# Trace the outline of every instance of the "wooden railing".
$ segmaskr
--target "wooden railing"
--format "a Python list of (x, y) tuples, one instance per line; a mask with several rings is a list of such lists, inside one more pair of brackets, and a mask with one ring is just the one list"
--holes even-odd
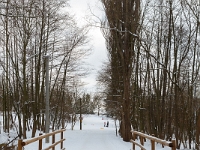
[[(38, 148), (38, 150), (48, 150), (50, 149), (55, 150), (55, 146), (59, 144), (60, 144), (60, 149), (63, 150), (66, 148), (63, 148), (63, 142), (65, 139), (63, 137), (63, 132), (67, 129), (61, 129), (63, 130), (54, 131), (54, 132), (43, 135), (41, 134), (37, 137), (33, 138), (29, 140), (24, 140), (24, 141), (21, 139), (18, 140), (18, 150), (22, 150), (23, 147), (34, 142), (39, 141)], [(52, 136), (52, 145), (50, 145), (50, 146), (46, 148), (42, 148), (42, 139), (43, 139), (47, 137), (49, 136)], [(61, 133), (61, 139), (59, 141), (55, 142), (55, 135), (59, 133)]]
[[(148, 135), (141, 132), (135, 131), (131, 131), (132, 135), (133, 140), (132, 138), (131, 143), (133, 143), (133, 150), (135, 150), (135, 145), (139, 146), (141, 149), (142, 150), (146, 150), (144, 146), (144, 140), (145, 138), (150, 140), (151, 142), (151, 150), (155, 150), (155, 142), (162, 144), (160, 145), (171, 147), (171, 150), (176, 150), (176, 141), (174, 138), (171, 142), (160, 139), (153, 136)], [(136, 136), (139, 136), (140, 142), (141, 143), (138, 143), (134, 140), (138, 137)]]

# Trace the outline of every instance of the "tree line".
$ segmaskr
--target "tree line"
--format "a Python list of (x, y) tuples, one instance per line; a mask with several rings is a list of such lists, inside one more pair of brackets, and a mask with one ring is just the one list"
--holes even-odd
[[(83, 65), (83, 60), (90, 52), (91, 48), (87, 45), (89, 41), (87, 35), (89, 28), (85, 26), (79, 28), (72, 15), (68, 13), (69, 4), (68, 1), (58, 0), (5, 0), (0, 2), (1, 11), (0, 12), (0, 42), (1, 46), (0, 51), (0, 108), (3, 118), (3, 128), (4, 132), (9, 133), (11, 129), (15, 129), (20, 138), (26, 138), (26, 132), (31, 129), (32, 133), (32, 137), (34, 137), (37, 130), (45, 131), (45, 98), (46, 94), (45, 87), (45, 80), (47, 72), (49, 72), (50, 114), (51, 126), (53, 130), (66, 127), (66, 123), (76, 119), (76, 115), (81, 109), (83, 113), (91, 113), (94, 109), (93, 103), (91, 101), (91, 96), (80, 89), (80, 85), (79, 78), (88, 74), (88, 70)], [(46, 69), (46, 56), (50, 57), (49, 66), (49, 70)], [(79, 102), (80, 98), (82, 102), (80, 106)]]
[(199, 48), (200, 31), (199, 14), (200, 5), (197, 1), (189, 0), (160, 0), (152, 1), (148, 0), (144, 1), (136, 0), (101, 0), (105, 13), (105, 19), (101, 21), (101, 29), (106, 41), (109, 58), (109, 61), (104, 64), (98, 74), (98, 80), (103, 90), (107, 112), (110, 115), (120, 120), (120, 127), (119, 132), (125, 141), (129, 141), (131, 137), (130, 130), (132, 129), (150, 134), (162, 139), (170, 140), (175, 136), (178, 149), (182, 145), (186, 148), (194, 147), (199, 148), (200, 121), (199, 100), (199, 74), (200, 62), (199, 57), (200, 53)]

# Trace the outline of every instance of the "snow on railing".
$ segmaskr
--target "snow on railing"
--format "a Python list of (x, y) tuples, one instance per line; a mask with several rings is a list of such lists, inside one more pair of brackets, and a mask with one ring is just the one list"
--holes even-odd
[[(133, 142), (133, 150), (135, 150), (135, 145), (139, 146), (141, 149), (142, 150), (146, 150), (144, 146), (144, 140), (145, 138), (150, 140), (151, 142), (151, 150), (155, 150), (155, 142), (162, 144), (164, 146), (165, 146), (171, 147), (171, 150), (176, 150), (176, 140), (174, 139), (172, 139), (171, 143), (170, 141), (166, 141), (150, 135), (145, 134), (141, 132), (135, 131), (131, 131), (132, 135), (133, 140), (132, 138), (130, 141), (132, 144)], [(141, 143), (137, 143), (135, 140), (137, 136), (139, 136), (140, 142)]]

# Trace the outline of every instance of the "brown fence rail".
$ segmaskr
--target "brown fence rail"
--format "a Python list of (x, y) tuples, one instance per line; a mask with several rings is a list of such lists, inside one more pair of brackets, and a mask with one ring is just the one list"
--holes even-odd
[[(139, 146), (141, 149), (142, 150), (146, 150), (144, 146), (144, 140), (145, 138), (150, 140), (151, 142), (151, 150), (155, 150), (155, 142), (162, 144), (164, 146), (172, 147), (171, 148), (172, 150), (176, 150), (176, 141), (174, 138), (171, 142), (160, 139), (153, 136), (148, 135), (141, 132), (135, 131), (131, 131), (132, 135), (132, 137), (133, 139), (129, 141), (132, 143), (133, 143), (133, 150), (135, 150), (135, 145)], [(137, 143), (135, 140), (137, 136), (139, 136), (140, 142), (141, 143)]]
[[(55, 150), (55, 146), (59, 144), (60, 144), (60, 149), (63, 150), (66, 148), (63, 148), (63, 142), (65, 139), (63, 137), (63, 132), (67, 129), (61, 129), (63, 130), (54, 131), (54, 132), (43, 135), (41, 133), (38, 137), (32, 138), (33, 139), (22, 141), (24, 140), (20, 139), (18, 141), (18, 150), (22, 150), (23, 147), (34, 142), (39, 141), (38, 148), (38, 150), (48, 150), (50, 149)], [(42, 148), (42, 139), (46, 138), (47, 137), (49, 136), (52, 136), (52, 145), (50, 145), (50, 146), (46, 148)], [(55, 135), (59, 133), (61, 133), (61, 139), (59, 141), (55, 142)]]

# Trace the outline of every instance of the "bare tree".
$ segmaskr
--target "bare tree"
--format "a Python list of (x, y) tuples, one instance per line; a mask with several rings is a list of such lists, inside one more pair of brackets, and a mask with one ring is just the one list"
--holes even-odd
[[(135, 55), (135, 43), (137, 38), (139, 22), (140, 18), (140, 1), (131, 1), (125, 0), (115, 1), (109, 0), (111, 1), (106, 1), (102, 0), (107, 20), (105, 24), (110, 30), (107, 35), (105, 35), (107, 38), (108, 47), (111, 53), (112, 54), (116, 53), (117, 57), (111, 57), (111, 60), (112, 59), (116, 58), (118, 61), (118, 65), (115, 65), (122, 68), (118, 68), (120, 71), (122, 79), (123, 84), (122, 93), (122, 115), (121, 126), (120, 131), (124, 141), (129, 141), (131, 137), (130, 131), (131, 127), (130, 118), (130, 103), (131, 99), (130, 90), (130, 82), (132, 71), (132, 65), (133, 59)], [(113, 81), (111, 80), (111, 82), (115, 82)]]
[[(68, 101), (65, 100), (65, 96), (69, 95), (68, 79), (73, 80), (67, 77), (71, 75), (75, 72), (80, 76), (86, 75), (86, 71), (81, 71), (81, 60), (90, 53), (90, 48), (85, 46), (88, 41), (86, 35), (88, 31), (88, 27), (78, 28), (72, 17), (68, 13), (64, 13), (60, 10), (63, 6), (67, 7), (67, 2), (50, 0), (51, 1), (19, 1), (6, 1), (5, 6), (1, 14), (1, 32), (3, 36), (1, 36), (2, 52), (1, 62), (0, 64), (3, 69), (1, 82), (3, 91), (2, 97), (4, 117), (4, 123), (5, 131), (9, 133), (9, 127), (12, 116), (11, 112), (13, 109), (16, 113), (19, 123), (18, 133), (20, 137), (26, 138), (26, 131), (32, 129), (32, 137), (34, 137), (37, 129), (44, 130), (45, 118), (44, 112), (45, 108), (45, 92), (44, 88), (45, 84), (45, 76), (47, 71), (50, 71), (50, 92), (51, 90), (50, 104), (56, 99), (65, 104), (59, 106), (61, 111), (59, 114), (62, 119), (65, 114), (65, 109)], [(50, 70), (46, 70), (44, 58), (47, 54), (51, 56)], [(64, 119), (59, 121), (59, 126), (63, 123)], [(61, 94), (57, 96), (55, 91)]]

